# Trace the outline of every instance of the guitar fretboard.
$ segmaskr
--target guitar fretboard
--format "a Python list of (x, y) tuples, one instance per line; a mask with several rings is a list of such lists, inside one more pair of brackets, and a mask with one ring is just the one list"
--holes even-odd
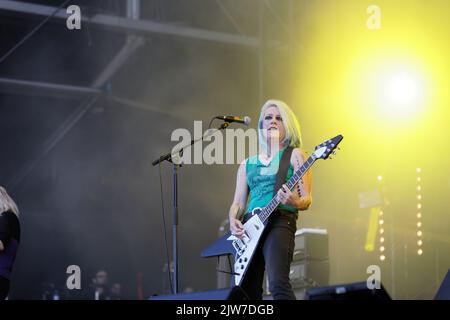
[[(286, 185), (291, 191), (295, 185), (312, 165), (315, 161), (317, 159), (313, 153), (303, 164), (292, 176), (286, 184)], [(270, 216), (280, 203), (276, 194), (272, 199), (267, 206), (264, 207), (259, 215), (262, 222), (265, 223)]]

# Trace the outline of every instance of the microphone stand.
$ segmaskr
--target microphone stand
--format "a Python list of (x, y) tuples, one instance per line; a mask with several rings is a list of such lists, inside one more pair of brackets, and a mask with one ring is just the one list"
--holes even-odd
[[(173, 168), (172, 172), (173, 176), (173, 204), (172, 233), (172, 239), (173, 267), (174, 265), (173, 274), (173, 282), (172, 293), (177, 295), (178, 291), (178, 168), (181, 168), (181, 163), (176, 163), (180, 161), (174, 161), (173, 157), (178, 155), (182, 157), (184, 149), (191, 146), (199, 141), (205, 140), (203, 139), (213, 134), (207, 134), (209, 135), (204, 135), (199, 139), (193, 140), (188, 144), (180, 148), (174, 152), (171, 152), (164, 154), (157, 159), (152, 162), (153, 167), (154, 166), (164, 161), (167, 161), (171, 163)], [(225, 120), (217, 130), (226, 129), (229, 125), (230, 120)], [(168, 269), (170, 273), (170, 266)], [(168, 261), (168, 267), (170, 264)]]

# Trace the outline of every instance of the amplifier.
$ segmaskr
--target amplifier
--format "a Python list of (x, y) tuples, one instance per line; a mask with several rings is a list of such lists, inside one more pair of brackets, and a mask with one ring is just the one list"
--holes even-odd
[(329, 256), (328, 235), (326, 229), (303, 229), (298, 229), (295, 235), (295, 247), (294, 252), (293, 261), (304, 260), (304, 259), (313, 260), (328, 260)]
[(301, 261), (296, 261), (291, 264), (290, 273), (290, 280), (293, 288), (302, 288), (309, 287), (324, 286), (329, 284), (329, 280), (330, 266), (328, 260), (318, 261), (303, 260)]

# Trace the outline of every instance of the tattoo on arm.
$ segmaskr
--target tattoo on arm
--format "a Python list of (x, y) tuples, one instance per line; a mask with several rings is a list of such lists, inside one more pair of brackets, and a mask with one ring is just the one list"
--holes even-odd
[[(301, 191), (300, 184), (303, 184), (303, 179), (301, 178), (298, 185), (297, 186), (298, 193), (300, 197), (302, 197), (302, 193)], [(298, 167), (297, 170), (300, 169), (301, 165), (298, 157), (297, 155), (295, 158), (297, 166)]]

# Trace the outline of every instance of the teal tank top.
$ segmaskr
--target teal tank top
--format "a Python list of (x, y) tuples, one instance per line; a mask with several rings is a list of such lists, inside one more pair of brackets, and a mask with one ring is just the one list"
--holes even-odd
[[(276, 178), (283, 150), (282, 148), (272, 159), (270, 163), (266, 166), (259, 161), (258, 155), (256, 155), (247, 159), (246, 166), (247, 183), (250, 191), (250, 197), (247, 208), (246, 213), (250, 212), (257, 207), (263, 208), (270, 202), (273, 197), (273, 192), (276, 182)], [(287, 205), (280, 204), (279, 208), (296, 213), (298, 213), (298, 209)], [(287, 181), (292, 177), (294, 169), (291, 163), (288, 169), (286, 180)]]

